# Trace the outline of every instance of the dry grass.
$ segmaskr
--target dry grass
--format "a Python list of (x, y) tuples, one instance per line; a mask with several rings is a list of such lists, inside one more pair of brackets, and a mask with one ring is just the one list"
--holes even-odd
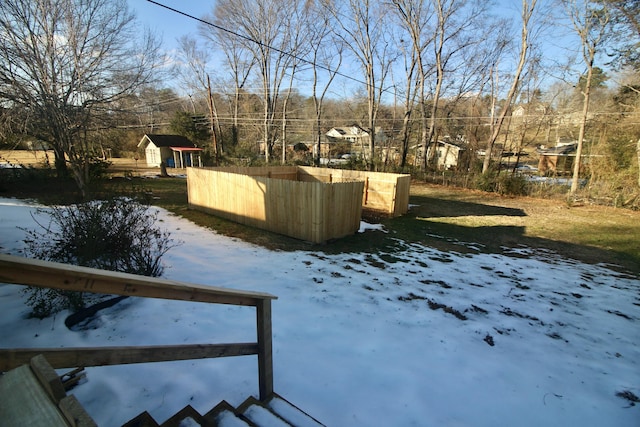
[(594, 205), (570, 205), (564, 201), (523, 197), (505, 197), (483, 192), (448, 188), (414, 182), (412, 186), (412, 202), (420, 205), (411, 209), (415, 218), (431, 224), (434, 229), (441, 228), (450, 230), (448, 235), (464, 240), (484, 244), (495, 249), (499, 245), (515, 246), (520, 245), (555, 250), (567, 256), (585, 261), (618, 264), (630, 271), (640, 272), (640, 212)]

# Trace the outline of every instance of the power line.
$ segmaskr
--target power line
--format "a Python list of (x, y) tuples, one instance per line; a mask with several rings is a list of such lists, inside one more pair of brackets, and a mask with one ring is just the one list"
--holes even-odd
[(369, 87), (368, 83), (348, 75), (319, 64), (291, 53), (272, 46), (244, 35), (238, 33), (187, 13), (152, 0), (147, 0), (148, 2), (166, 9), (172, 12), (179, 14), (188, 18), (199, 22), (205, 25), (212, 27), (248, 41), (290, 57), (297, 60), (332, 73), (336, 75)]

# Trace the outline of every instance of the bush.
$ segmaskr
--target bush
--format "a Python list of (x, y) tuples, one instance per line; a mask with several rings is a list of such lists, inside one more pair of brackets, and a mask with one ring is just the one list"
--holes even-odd
[(491, 173), (477, 175), (474, 181), (475, 188), (487, 192), (495, 192), (504, 195), (511, 195), (518, 196), (527, 195), (529, 192), (529, 184), (524, 176), (510, 173), (505, 173), (497, 174), (490, 172)]
[(497, 183), (496, 174), (492, 172), (488, 172), (490, 173), (476, 175), (473, 181), (473, 187), (479, 190), (487, 192), (495, 192), (497, 188)]
[(92, 181), (104, 178), (107, 174), (108, 168), (111, 166), (112, 162), (98, 158), (92, 158), (88, 163), (90, 180)]
[(525, 177), (521, 175), (509, 173), (499, 175), (497, 182), (497, 193), (504, 195), (523, 196), (528, 194), (528, 183)]
[[(118, 197), (103, 201), (93, 201), (71, 206), (63, 206), (36, 210), (37, 216), (43, 215), (49, 218), (49, 223), (36, 221), (40, 228), (35, 230), (27, 230), (26, 249), (27, 254), (35, 258), (101, 269), (156, 277), (162, 275), (164, 268), (160, 259), (167, 251), (176, 245), (167, 231), (163, 231), (156, 227), (157, 212), (150, 210), (149, 206), (129, 198)], [(86, 305), (85, 295), (80, 292), (72, 292), (53, 289), (27, 288), (28, 297), (27, 304), (32, 307), (34, 316), (41, 318), (67, 308), (77, 311)]]

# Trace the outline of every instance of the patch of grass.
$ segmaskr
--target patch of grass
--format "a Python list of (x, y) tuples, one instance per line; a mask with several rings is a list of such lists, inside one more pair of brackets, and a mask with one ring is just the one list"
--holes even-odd
[(495, 344), (493, 337), (489, 334), (487, 334), (483, 340), (489, 345), (493, 347)]
[(404, 302), (416, 300), (427, 300), (428, 298), (423, 296), (417, 295), (412, 292), (411, 292), (406, 296), (400, 296), (399, 295), (398, 300)]
[(437, 285), (445, 289), (450, 289), (453, 287), (441, 280), (437, 280), (423, 279), (425, 280), (420, 280), (421, 283), (429, 285)]
[(616, 395), (617, 396), (626, 400), (630, 402), (630, 406), (634, 406), (636, 403), (640, 403), (640, 398), (637, 396), (632, 392), (628, 390), (624, 390), (626, 391), (617, 392)]
[(367, 263), (372, 266), (381, 269), (386, 269), (387, 265), (386, 263), (379, 260), (375, 258), (371, 255), (367, 255), (366, 260)]
[(442, 309), (446, 313), (450, 314), (463, 321), (468, 319), (464, 314), (457, 310), (449, 306), (434, 301), (427, 297), (414, 294), (415, 293), (411, 292), (406, 296), (399, 296), (397, 300), (405, 302), (417, 300), (423, 300), (427, 302), (427, 304), (431, 310), (437, 310)]
[(435, 310), (441, 309), (445, 312), (454, 316), (460, 320), (467, 320), (467, 318), (464, 314), (457, 310), (451, 307), (444, 304), (438, 303), (432, 300), (428, 299), (427, 303), (430, 309)]
[[(559, 200), (524, 197), (507, 197), (476, 191), (449, 188), (412, 182), (410, 203), (416, 205), (403, 220), (408, 233), (412, 221), (421, 221), (420, 226), (414, 228), (466, 242), (480, 243), (488, 252), (500, 252), (502, 247), (516, 248), (521, 247), (548, 249), (571, 258), (590, 263), (605, 263), (619, 265), (625, 270), (640, 274), (640, 247), (637, 243), (637, 237), (640, 233), (640, 212), (603, 206), (589, 205), (571, 207)], [(447, 244), (442, 240), (433, 245), (445, 249)], [(390, 230), (394, 227), (387, 225)]]
[(470, 310), (471, 311), (484, 314), (488, 314), (489, 313), (487, 310), (480, 307), (472, 304), (470, 309), (465, 310), (465, 312)]

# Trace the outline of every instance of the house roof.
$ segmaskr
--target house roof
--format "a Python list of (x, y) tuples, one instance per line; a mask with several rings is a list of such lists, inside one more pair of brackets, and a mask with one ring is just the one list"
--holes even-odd
[(542, 150), (538, 150), (539, 153), (543, 155), (566, 155), (575, 152), (577, 148), (577, 143), (572, 143), (558, 146)]
[[(355, 124), (347, 127), (334, 127), (324, 134), (329, 140), (329, 142), (334, 142), (338, 141), (347, 140), (355, 141), (355, 140), (368, 137), (370, 135), (370, 131), (359, 126)], [(385, 139), (386, 137), (381, 127), (376, 127), (376, 137)]]
[(203, 151), (203, 149), (202, 148), (184, 147), (176, 147), (172, 146), (169, 148), (173, 151), (184, 152), (192, 152)]
[(146, 141), (152, 142), (158, 147), (173, 147), (196, 148), (195, 144), (191, 142), (188, 138), (180, 135), (172, 135), (150, 134), (145, 134), (138, 145), (140, 147), (146, 145)]
[(327, 135), (338, 133), (339, 135), (347, 137), (350, 136), (358, 137), (367, 135), (369, 134), (366, 130), (361, 127), (356, 125), (345, 127), (334, 127), (327, 132)]
[(466, 150), (466, 145), (464, 142), (453, 140), (438, 140), (438, 144), (444, 145), (448, 145), (456, 147), (462, 150)]

